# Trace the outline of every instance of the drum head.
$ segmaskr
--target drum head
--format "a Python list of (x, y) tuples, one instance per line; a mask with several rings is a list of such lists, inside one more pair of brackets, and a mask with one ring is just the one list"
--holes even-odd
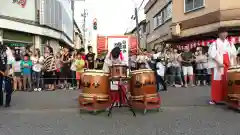
[(109, 73), (106, 73), (102, 70), (86, 70), (81, 74), (86, 75), (96, 75), (105, 76), (109, 76)]
[(121, 64), (113, 64), (113, 65), (109, 67), (129, 67), (127, 65)]
[(155, 72), (153, 70), (149, 69), (141, 69), (139, 70), (131, 71), (131, 74), (134, 74), (146, 72)]
[(104, 73), (104, 71), (102, 70), (94, 70), (88, 69), (86, 70), (85, 71), (85, 72), (89, 72), (98, 73)]
[(227, 72), (240, 72), (240, 66), (232, 66), (234, 67), (230, 67)]

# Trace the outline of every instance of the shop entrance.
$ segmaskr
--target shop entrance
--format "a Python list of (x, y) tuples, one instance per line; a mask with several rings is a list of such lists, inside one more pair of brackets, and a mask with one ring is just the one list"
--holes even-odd
[(7, 45), (9, 47), (13, 50), (14, 50), (16, 54), (20, 54), (27, 48), (32, 45), (33, 45), (33, 35), (27, 33), (19, 32), (8, 30), (4, 30), (3, 35), (3, 44)]

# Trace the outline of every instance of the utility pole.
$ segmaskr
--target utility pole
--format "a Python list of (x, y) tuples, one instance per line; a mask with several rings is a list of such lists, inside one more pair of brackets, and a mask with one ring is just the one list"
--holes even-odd
[(86, 42), (86, 18), (88, 15), (87, 11), (86, 10), (85, 8), (84, 11), (81, 15), (83, 18), (83, 35), (84, 45)]
[(140, 36), (139, 29), (140, 31), (139, 27), (138, 16), (138, 10), (136, 6), (135, 7), (135, 13), (136, 27), (136, 31), (138, 43), (138, 48), (141, 52), (142, 51), (140, 47)]

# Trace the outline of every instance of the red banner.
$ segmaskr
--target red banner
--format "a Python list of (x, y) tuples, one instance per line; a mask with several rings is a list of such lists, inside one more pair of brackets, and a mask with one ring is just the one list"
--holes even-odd
[(138, 46), (137, 42), (137, 38), (135, 36), (131, 36), (129, 37), (129, 41), (130, 45), (129, 43), (130, 47), (130, 55), (137, 54)]
[(107, 43), (106, 39), (107, 41), (106, 36), (98, 36), (97, 39), (97, 50), (98, 54), (101, 54), (107, 51)]
[[(212, 44), (215, 40), (213, 39), (209, 40), (202, 40), (189, 42), (183, 43), (179, 45), (177, 45), (177, 47), (179, 50), (183, 50), (186, 45), (191, 49), (198, 47), (208, 46)], [(228, 41), (234, 44), (236, 43), (240, 43), (240, 37), (234, 36), (230, 37), (228, 37)]]

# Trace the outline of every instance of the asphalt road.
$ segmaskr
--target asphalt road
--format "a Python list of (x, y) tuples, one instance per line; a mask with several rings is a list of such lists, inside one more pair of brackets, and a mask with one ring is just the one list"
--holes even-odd
[(44, 92), (18, 92), (14, 93), (12, 107), (7, 109), (5, 108), (0, 108), (0, 135), (240, 135), (240, 114), (223, 106), (216, 106), (208, 105), (207, 102), (209, 98), (209, 87), (196, 87), (194, 88), (172, 88), (167, 92), (162, 92), (161, 94), (163, 102), (161, 112), (152, 111), (143, 116), (140, 112), (137, 113), (137, 117), (133, 117), (131, 113), (125, 108), (119, 109), (115, 108), (111, 117), (107, 117), (107, 113), (102, 113), (98, 115), (92, 115), (85, 112), (79, 112), (78, 105), (76, 99), (78, 92), (76, 91), (66, 91)]

